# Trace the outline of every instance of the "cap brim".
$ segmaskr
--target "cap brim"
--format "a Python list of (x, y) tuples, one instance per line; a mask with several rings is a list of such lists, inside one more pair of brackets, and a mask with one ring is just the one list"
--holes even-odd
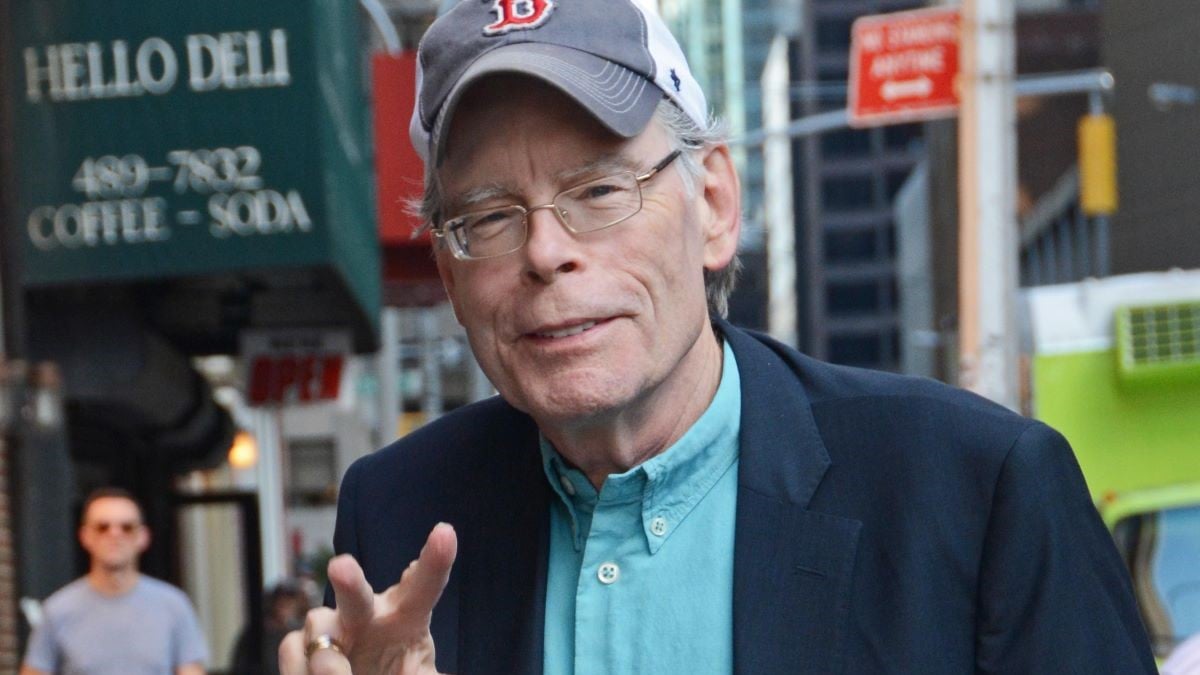
[(647, 125), (664, 94), (653, 82), (627, 68), (585, 52), (547, 43), (518, 43), (494, 49), (478, 59), (465, 71), (447, 97), (438, 115), (431, 136), (431, 154), (435, 166), (440, 164), (446, 149), (446, 136), (458, 102), (471, 85), (486, 76), (501, 73), (517, 73), (532, 76), (555, 87), (575, 101), (615, 134), (627, 138), (638, 135)]

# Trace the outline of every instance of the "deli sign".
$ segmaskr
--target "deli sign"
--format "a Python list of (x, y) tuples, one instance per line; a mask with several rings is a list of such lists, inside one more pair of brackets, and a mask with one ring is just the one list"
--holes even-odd
[(958, 90), (960, 13), (956, 8), (933, 8), (864, 17), (855, 20), (852, 29), (849, 95), (849, 118), (852, 126), (865, 127), (893, 123), (920, 121), (955, 115), (959, 104)]
[(246, 391), (249, 404), (256, 406), (312, 403), (336, 399), (339, 394), (346, 357), (352, 350), (349, 332), (340, 330), (322, 330), (258, 331), (244, 331), (241, 341), (241, 352), (246, 368)]

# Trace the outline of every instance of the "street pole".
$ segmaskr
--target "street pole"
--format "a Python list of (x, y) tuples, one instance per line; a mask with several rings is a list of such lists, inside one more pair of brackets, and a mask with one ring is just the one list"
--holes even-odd
[[(794, 222), (791, 139), (783, 134), (765, 137), (763, 144), (765, 185), (767, 269), (768, 273), (768, 332), (785, 344), (798, 347), (795, 236)], [(783, 35), (777, 35), (772, 42), (761, 79), (764, 126), (772, 129), (787, 126), (790, 116), (788, 41)]]
[(961, 101), (959, 132), (960, 283), (959, 312), (960, 385), (1014, 410), (1019, 407), (1018, 345), (1015, 309), (1018, 260), (1016, 206), (1016, 125), (1014, 81), (1015, 67), (1014, 0), (963, 0), (960, 43)]
[(401, 410), (400, 389), (400, 371), (401, 309), (394, 307), (384, 307), (381, 312), (381, 344), (377, 360), (379, 416), (378, 435), (376, 446), (381, 447), (390, 443), (397, 437)]
[(265, 589), (290, 576), (290, 551), (285, 510), (285, 487), (284, 443), (282, 432), (282, 414), (278, 409), (264, 408), (250, 411), (251, 420), (250, 429), (259, 446), (259, 461), (255, 465), (260, 523), (260, 535), (262, 559), (262, 578)]

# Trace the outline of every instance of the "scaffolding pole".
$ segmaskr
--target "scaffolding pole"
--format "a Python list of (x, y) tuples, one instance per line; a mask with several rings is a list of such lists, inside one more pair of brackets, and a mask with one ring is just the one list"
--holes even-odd
[[(779, 340), (791, 346), (798, 346), (795, 244), (795, 230), (794, 226), (791, 141), (788, 137), (775, 136), (764, 139), (764, 161), (767, 241), (768, 293), (768, 332)], [(788, 52), (787, 39), (777, 35), (771, 46), (761, 80), (764, 124), (769, 128), (786, 125), (790, 116)]]
[(960, 213), (959, 328), (960, 385), (1013, 410), (1019, 407), (1018, 335), (1015, 310), (1018, 258), (1016, 203), (1016, 141), (1014, 0), (964, 0), (960, 52), (962, 95), (959, 130), (959, 195)]

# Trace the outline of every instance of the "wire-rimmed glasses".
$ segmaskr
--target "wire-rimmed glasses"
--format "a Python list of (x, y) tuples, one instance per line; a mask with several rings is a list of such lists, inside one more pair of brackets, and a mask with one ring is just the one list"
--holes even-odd
[(515, 204), (474, 211), (448, 219), (432, 231), (435, 236), (446, 239), (454, 256), (461, 260), (476, 260), (502, 256), (518, 250), (525, 244), (528, 233), (528, 217), (533, 211), (550, 209), (568, 230), (576, 234), (598, 231), (617, 225), (639, 212), (643, 206), (641, 185), (664, 169), (682, 153), (676, 149), (642, 175), (626, 171), (591, 180), (558, 193), (551, 203), (532, 207)]

